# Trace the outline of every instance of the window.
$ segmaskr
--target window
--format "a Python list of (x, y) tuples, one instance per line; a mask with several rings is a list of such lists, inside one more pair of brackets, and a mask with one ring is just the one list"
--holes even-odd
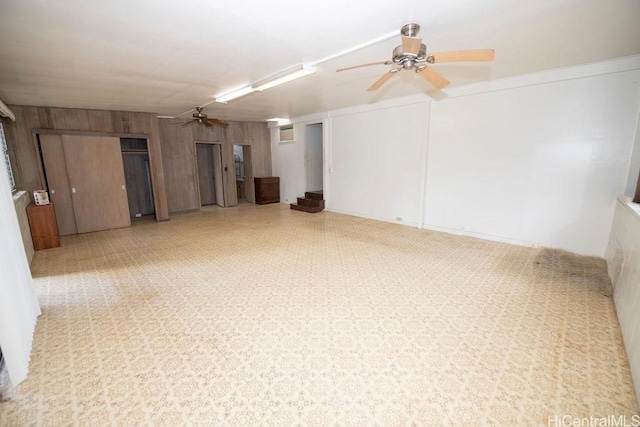
[(292, 141), (294, 140), (293, 135), (293, 125), (288, 125), (284, 126), (279, 127), (279, 141), (282, 142), (288, 141)]
[(0, 151), (2, 152), (2, 156), (7, 168), (9, 179), (10, 184), (12, 192), (16, 191), (15, 190), (15, 182), (13, 176), (10, 160), (9, 158), (7, 145), (3, 130), (2, 123), (0, 123)]

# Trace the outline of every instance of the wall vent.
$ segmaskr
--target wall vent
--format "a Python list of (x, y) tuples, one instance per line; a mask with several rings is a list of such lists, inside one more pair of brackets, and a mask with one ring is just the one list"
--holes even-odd
[(280, 126), (279, 129), (279, 141), (281, 142), (290, 141), (294, 141), (293, 126), (292, 124), (290, 125)]

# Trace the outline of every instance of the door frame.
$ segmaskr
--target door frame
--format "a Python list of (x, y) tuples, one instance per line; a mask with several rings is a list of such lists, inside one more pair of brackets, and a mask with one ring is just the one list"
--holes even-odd
[(223, 153), (223, 147), (224, 143), (220, 141), (210, 141), (194, 140), (193, 146), (194, 166), (195, 180), (197, 192), (198, 202), (198, 210), (202, 210), (202, 204), (200, 192), (199, 176), (198, 165), (197, 148), (196, 144), (218, 145), (220, 146), (221, 158), (222, 174), (221, 172), (222, 185), (223, 207), (229, 207), (227, 195), (225, 188), (225, 179)]
[[(245, 173), (245, 201), (252, 204), (255, 204), (255, 187), (253, 179), (254, 178), (253, 167), (253, 148), (251, 143), (233, 143), (233, 146), (238, 146), (242, 147), (243, 151), (243, 162)], [(249, 151), (249, 168), (250, 174), (248, 177), (247, 175), (246, 159), (247, 147)], [(247, 185), (247, 177), (249, 178), (249, 182)], [(236, 200), (237, 198), (237, 187), (236, 189)]]
[(308, 127), (311, 126), (319, 125), (322, 131), (322, 138), (320, 139), (321, 149), (321, 164), (320, 169), (322, 173), (322, 186), (323, 196), (326, 189), (326, 182), (327, 174), (325, 168), (325, 159), (326, 137), (326, 127), (324, 121), (319, 121), (321, 122), (305, 123), (304, 150), (304, 155), (305, 185), (306, 191), (311, 191), (309, 188), (309, 162), (310, 164), (309, 152)]
[[(153, 214), (155, 217), (155, 200), (153, 190), (153, 184), (151, 168), (151, 162), (150, 157), (148, 151), (144, 152), (126, 151), (121, 151), (123, 159), (123, 168), (125, 164), (124, 160), (125, 156), (146, 156), (147, 168), (145, 171), (145, 174), (149, 182), (149, 187), (151, 199), (154, 210)], [(127, 185), (127, 194), (129, 195), (130, 191)], [(126, 166), (125, 169), (125, 180), (127, 175)], [(152, 215), (150, 214), (142, 214), (145, 215)], [(133, 219), (134, 217), (130, 217)]]

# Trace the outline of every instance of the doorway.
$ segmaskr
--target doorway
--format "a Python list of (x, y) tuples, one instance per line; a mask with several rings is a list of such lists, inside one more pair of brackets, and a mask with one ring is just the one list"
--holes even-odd
[(224, 187), (221, 148), (221, 144), (195, 142), (196, 151), (196, 160), (199, 190), (200, 206), (217, 205), (221, 207), (225, 207)]
[(154, 216), (155, 212), (155, 208), (153, 196), (149, 158), (146, 139), (132, 138), (121, 138), (120, 140), (127, 193), (127, 197), (129, 206), (129, 214), (132, 219), (137, 218)]
[(255, 203), (255, 198), (253, 178), (252, 167), (252, 162), (251, 145), (244, 145), (236, 144), (233, 146), (234, 152), (235, 173), (237, 197), (238, 203)]
[(323, 126), (321, 122), (316, 124), (311, 124), (306, 126), (306, 173), (307, 183), (306, 192), (323, 191)]

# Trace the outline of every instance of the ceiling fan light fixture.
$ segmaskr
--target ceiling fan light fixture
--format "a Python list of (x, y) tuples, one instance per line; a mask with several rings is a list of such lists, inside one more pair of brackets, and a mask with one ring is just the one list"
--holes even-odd
[(278, 77), (270, 81), (264, 83), (260, 83), (256, 85), (256, 90), (261, 91), (266, 90), (271, 88), (288, 82), (297, 79), (307, 76), (316, 72), (316, 67), (305, 66), (299, 67), (293, 71), (286, 74)]
[(227, 103), (227, 102), (241, 97), (247, 95), (256, 91), (257, 89), (252, 86), (247, 86), (242, 88), (215, 98), (215, 102), (220, 103)]

